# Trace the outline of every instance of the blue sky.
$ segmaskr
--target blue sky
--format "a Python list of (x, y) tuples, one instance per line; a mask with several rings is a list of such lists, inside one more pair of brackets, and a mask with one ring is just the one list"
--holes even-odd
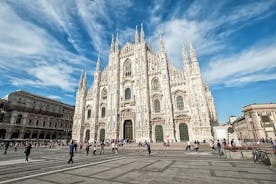
[(79, 76), (82, 70), (86, 69), (88, 73), (88, 86), (93, 82), (93, 73), (95, 69), (98, 52), (101, 52), (102, 70), (107, 63), (111, 35), (118, 32), (121, 46), (127, 41), (134, 41), (135, 26), (143, 23), (147, 42), (151, 43), (152, 47), (158, 52), (158, 36), (161, 32), (170, 61), (176, 66), (182, 68), (181, 46), (183, 42), (187, 45), (191, 40), (197, 53), (204, 79), (208, 82), (214, 97), (217, 111), (220, 122), (225, 122), (230, 115), (240, 116), (242, 107), (252, 103), (276, 103), (276, 1), (248, 1), (218, 1), (188, 1), (162, 0), (158, 1), (144, 0), (135, 1), (121, 0), (104, 1), (90, 0), (46, 0), (1, 0), (0, 5), (0, 93), (1, 97), (17, 89), (23, 89), (38, 94), (47, 96), (74, 105)]

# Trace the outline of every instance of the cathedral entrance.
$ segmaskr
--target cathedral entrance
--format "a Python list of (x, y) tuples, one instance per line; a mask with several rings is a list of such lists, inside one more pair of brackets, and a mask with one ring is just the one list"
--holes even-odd
[(133, 138), (133, 132), (132, 121), (130, 120), (126, 120), (124, 123), (124, 139), (127, 139), (132, 140)]
[(104, 141), (105, 139), (105, 129), (101, 128), (103, 129), (100, 129), (100, 141)]
[(89, 141), (90, 137), (90, 131), (91, 130), (87, 129), (85, 135), (85, 141)]
[(182, 124), (179, 124), (180, 139), (180, 141), (188, 141), (189, 139), (188, 128), (186, 124), (184, 123), (180, 123)]
[(155, 134), (156, 142), (163, 142), (164, 141), (163, 136), (163, 129), (161, 125), (156, 125), (155, 128)]

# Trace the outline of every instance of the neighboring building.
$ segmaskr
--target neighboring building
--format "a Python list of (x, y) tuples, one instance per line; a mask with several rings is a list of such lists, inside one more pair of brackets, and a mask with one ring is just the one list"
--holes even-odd
[(76, 141), (98, 141), (106, 139), (128, 139), (137, 141), (144, 141), (161, 142), (165, 140), (175, 141), (200, 140), (207, 140), (213, 138), (212, 131), (212, 126), (217, 124), (217, 118), (213, 98), (207, 84), (203, 82), (195, 50), (190, 43), (190, 60), (184, 45), (182, 50), (184, 71), (173, 66), (170, 62), (161, 37), (160, 38), (160, 53), (154, 53), (146, 43), (143, 28), (141, 26), (140, 39), (136, 27), (135, 39), (135, 43), (127, 42), (120, 50), (118, 35), (115, 42), (112, 36), (112, 38), (108, 64), (102, 72), (100, 70), (100, 58), (98, 58), (96, 69), (94, 76), (94, 82), (91, 87), (87, 89), (87, 82), (86, 73), (81, 76), (77, 93), (72, 136)]
[(68, 105), (58, 101), (45, 97), (44, 97), (27, 92), (25, 91), (19, 90), (9, 94), (0, 101), (0, 109), (1, 113), (0, 120), (0, 138), (5, 139), (69, 139), (71, 132), (73, 121), (74, 106)]
[(242, 111), (244, 115), (236, 120), (232, 123), (232, 126), (237, 135), (239, 139), (244, 140), (251, 140), (266, 139), (275, 138), (276, 136), (276, 104), (270, 103), (272, 104), (251, 104), (244, 107)]

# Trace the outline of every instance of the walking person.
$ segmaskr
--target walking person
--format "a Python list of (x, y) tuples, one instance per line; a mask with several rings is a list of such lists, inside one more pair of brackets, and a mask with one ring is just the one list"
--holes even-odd
[(95, 157), (97, 148), (96, 142), (95, 142), (93, 146), (93, 154)]
[(73, 163), (73, 159), (74, 153), (75, 143), (74, 145), (73, 139), (69, 145), (69, 151), (70, 159), (68, 160), (68, 164)]
[(221, 148), (221, 144), (219, 140), (217, 140), (217, 148), (219, 156), (223, 155), (222, 154)]
[(28, 165), (29, 157), (31, 150), (32, 146), (30, 142), (29, 144), (28, 141), (25, 146), (25, 152), (24, 150), (25, 156), (25, 161)]
[(15, 142), (14, 147), (14, 152), (17, 152), (18, 148), (18, 142)]
[(112, 141), (111, 145), (112, 149), (112, 153), (115, 153), (115, 141)]
[(214, 141), (212, 140), (210, 140), (210, 146), (213, 152), (214, 151), (215, 151)]
[(89, 150), (91, 145), (88, 143), (87, 143), (86, 147), (86, 151), (87, 157), (89, 154)]
[(193, 152), (195, 150), (197, 153), (199, 149), (199, 142), (197, 140), (195, 143), (195, 149), (194, 147)]
[(7, 140), (5, 143), (4, 149), (4, 153), (2, 154), (6, 155), (7, 153), (8, 148), (10, 144)]
[(150, 143), (145, 141), (145, 145), (147, 146), (148, 156), (150, 156), (151, 152), (151, 150)]
[(100, 155), (104, 154), (104, 147), (105, 145), (103, 140), (100, 145)]
[(187, 142), (186, 150), (190, 149), (188, 150), (191, 151), (191, 145), (190, 141), (187, 141)]

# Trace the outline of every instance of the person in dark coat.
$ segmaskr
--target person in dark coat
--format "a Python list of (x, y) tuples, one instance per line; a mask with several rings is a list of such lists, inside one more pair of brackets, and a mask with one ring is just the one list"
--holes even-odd
[(5, 143), (4, 150), (4, 154), (3, 152), (4, 155), (7, 154), (8, 146), (9, 148), (10, 143), (8, 141)]
[(75, 148), (73, 140), (72, 140), (70, 144), (69, 145), (69, 151), (70, 159), (68, 160), (68, 164), (73, 163), (74, 149)]
[(28, 158), (30, 154), (32, 146), (31, 143), (26, 143), (25, 148), (25, 152), (24, 150), (25, 156), (25, 161), (28, 165)]
[(150, 156), (151, 152), (151, 148), (149, 143), (145, 141), (145, 145), (147, 146), (148, 155)]

